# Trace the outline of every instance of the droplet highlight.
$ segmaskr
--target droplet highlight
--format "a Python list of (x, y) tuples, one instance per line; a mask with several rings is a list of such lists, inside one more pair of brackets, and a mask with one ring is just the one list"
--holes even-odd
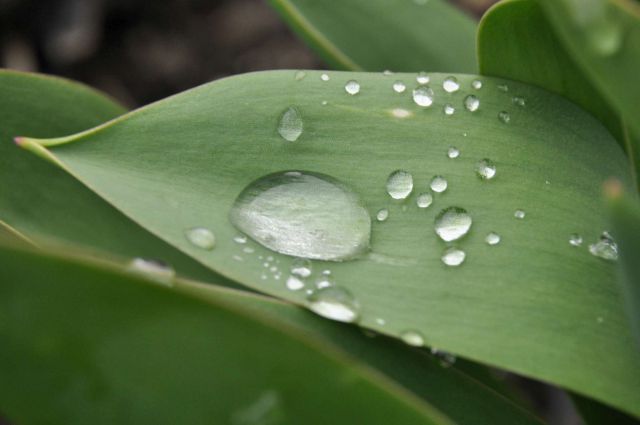
[(296, 141), (299, 138), (303, 131), (303, 123), (300, 112), (294, 107), (288, 107), (282, 114), (280, 118), (277, 130), (281, 137), (287, 141), (292, 142)]
[(445, 104), (443, 108), (444, 115), (451, 116), (455, 113), (455, 108), (450, 104)]
[(483, 84), (481, 80), (473, 80), (471, 84), (472, 88), (478, 90), (482, 88)]
[(417, 82), (422, 85), (427, 84), (430, 82), (430, 78), (425, 72), (421, 72), (417, 75), (416, 80)]
[(171, 266), (164, 262), (159, 260), (146, 259), (142, 258), (133, 258), (126, 269), (130, 272), (141, 275), (151, 280), (164, 285), (170, 286), (175, 278), (176, 274), (174, 269)]
[(510, 122), (511, 118), (509, 113), (505, 111), (502, 111), (498, 113), (498, 118), (502, 123), (507, 124)]
[(526, 215), (526, 213), (524, 210), (520, 209), (519, 209), (514, 212), (514, 217), (517, 219), (524, 219)]
[(326, 73), (322, 73), (320, 76), (320, 79), (325, 82), (330, 80), (330, 76)]

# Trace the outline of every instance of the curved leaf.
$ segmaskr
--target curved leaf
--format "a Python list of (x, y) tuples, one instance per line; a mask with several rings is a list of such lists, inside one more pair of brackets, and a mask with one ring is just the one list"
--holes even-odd
[(354, 70), (381, 71), (388, 69), (399, 71), (419, 71), (427, 68), (433, 70), (463, 72), (475, 72), (475, 22), (444, 0), (415, 1), (359, 0), (325, 1), (311, 0), (270, 0), (270, 2), (292, 28), (329, 64), (337, 69)]
[[(427, 109), (416, 106), (409, 93), (395, 94), (388, 77), (380, 74), (332, 73), (328, 83), (311, 71), (299, 82), (292, 71), (258, 73), (221, 80), (146, 107), (93, 130), (65, 138), (46, 140), (21, 139), (22, 145), (59, 164), (143, 226), (216, 271), (263, 292), (306, 305), (306, 291), (289, 291), (284, 283), (293, 259), (273, 252), (256, 243), (240, 244), (233, 240), (238, 233), (228, 220), (235, 198), (256, 179), (289, 169), (328, 175), (350, 187), (373, 217), (381, 207), (391, 211), (387, 221), (372, 223), (371, 252), (355, 260), (340, 262), (314, 261), (314, 275), (308, 279), (307, 289), (328, 268), (334, 284), (349, 289), (361, 306), (360, 325), (397, 336), (409, 330), (421, 331), (427, 344), (474, 359), (562, 385), (635, 414), (640, 414), (640, 360), (633, 349), (615, 284), (615, 265), (590, 255), (587, 247), (608, 227), (607, 213), (598, 188), (611, 175), (631, 186), (625, 155), (602, 125), (567, 101), (531, 86), (485, 77), (480, 90), (470, 88), (475, 76), (457, 75), (461, 90), (447, 94), (440, 88), (446, 75), (430, 74), (435, 103)], [(468, 236), (454, 244), (468, 253), (463, 266), (446, 267), (440, 259), (447, 245), (434, 234), (434, 220), (441, 210), (452, 206), (466, 209), (474, 221)], [(385, 191), (386, 178), (398, 168), (412, 173), (416, 193), (427, 191), (432, 176), (445, 175), (449, 186), (445, 193), (435, 193), (433, 205), (423, 210), (415, 205), (415, 194), (406, 203), (391, 200)], [(334, 210), (346, 197), (326, 198), (327, 192), (294, 192), (305, 201), (276, 197), (275, 213), (317, 204), (318, 222), (328, 222), (321, 212)], [(190, 243), (183, 232), (194, 226), (206, 226), (218, 236), (218, 247), (209, 253)], [(304, 129), (296, 142), (287, 142), (278, 132), (278, 122), (290, 108), (298, 112), (292, 129)], [(482, 181), (473, 170), (482, 158), (489, 158), (498, 167), (495, 179)], [(469, 93), (479, 97), (480, 108), (472, 113), (461, 106)], [(357, 96), (345, 93), (345, 82), (358, 79), (361, 88)], [(499, 245), (487, 246), (484, 237), (493, 230), (503, 237)], [(580, 248), (568, 244), (571, 233), (581, 233), (586, 243)], [(305, 237), (334, 230), (310, 227), (300, 234)], [(449, 159), (446, 152), (452, 144), (461, 150), (460, 158)], [(442, 113), (445, 102), (456, 106), (453, 116)], [(511, 101), (514, 95), (527, 99), (525, 108)], [(513, 217), (518, 208), (527, 212), (523, 220)], [(410, 84), (416, 75), (396, 75)], [(331, 212), (336, 222), (351, 218)], [(316, 221), (293, 222), (311, 227)], [(615, 355), (616, 362), (603, 361)]]
[(83, 85), (66, 80), (42, 75), (0, 70), (0, 219), (26, 236), (35, 239), (59, 239), (124, 256), (140, 256), (160, 259), (171, 263), (180, 273), (204, 280), (226, 281), (152, 235), (117, 211), (97, 196), (56, 167), (36, 159), (13, 144), (14, 136), (27, 133), (45, 137), (53, 137), (83, 130), (102, 123), (123, 113), (123, 108), (101, 94)]

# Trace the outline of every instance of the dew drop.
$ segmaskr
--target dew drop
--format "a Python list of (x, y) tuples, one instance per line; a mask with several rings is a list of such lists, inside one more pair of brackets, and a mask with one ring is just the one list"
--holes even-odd
[(448, 242), (454, 241), (459, 239), (466, 235), (470, 229), (472, 224), (472, 218), (463, 208), (455, 207), (448, 207), (440, 212), (435, 219), (435, 232), (443, 241)]
[(321, 80), (326, 82), (330, 80), (330, 76), (326, 73), (322, 73), (320, 77)]
[(392, 87), (395, 92), (398, 93), (403, 93), (406, 89), (406, 85), (401, 81), (397, 81), (395, 82), (394, 82)]
[(496, 87), (501, 91), (506, 92), (508, 92), (509, 89), (507, 85), (505, 84), (501, 84)]
[(287, 279), (285, 285), (289, 290), (293, 291), (297, 291), (303, 288), (304, 288), (305, 284), (304, 280), (298, 276), (291, 274)]
[(448, 187), (448, 183), (446, 179), (442, 176), (434, 176), (430, 183), (430, 188), (435, 192), (440, 193), (444, 192), (447, 188)]
[(296, 141), (299, 138), (303, 131), (303, 122), (299, 112), (295, 107), (290, 107), (282, 113), (277, 130), (281, 137), (287, 141), (292, 142)]
[(475, 169), (477, 175), (483, 180), (489, 180), (494, 178), (496, 174), (496, 167), (492, 160), (486, 158), (477, 162)]
[(315, 282), (316, 288), (320, 289), (335, 285), (330, 275), (326, 274), (323, 274), (317, 278)]
[(386, 184), (387, 193), (394, 199), (398, 200), (405, 199), (410, 195), (413, 189), (413, 177), (409, 172), (402, 170), (396, 170), (389, 175)]
[(416, 347), (420, 347), (424, 346), (424, 338), (420, 332), (413, 330), (406, 330), (408, 331), (403, 331), (400, 335), (401, 340), (408, 345)]
[(520, 209), (517, 209), (514, 213), (514, 217), (518, 219), (524, 219), (526, 215), (525, 211)]
[(478, 110), (480, 105), (480, 101), (476, 96), (472, 95), (469, 95), (465, 97), (464, 102), (464, 107), (469, 111), (474, 112)]
[(212, 250), (215, 246), (216, 241), (215, 236), (212, 231), (206, 228), (202, 227), (195, 227), (185, 231), (185, 235), (188, 240), (195, 246), (202, 249), (207, 250)]
[(502, 123), (507, 124), (510, 122), (511, 118), (509, 113), (505, 111), (502, 111), (498, 113), (498, 118)]
[(593, 255), (609, 261), (616, 261), (618, 258), (618, 247), (616, 243), (608, 232), (603, 232), (599, 239), (596, 243), (589, 245), (589, 252)]
[(377, 324), (381, 326), (382, 326), (386, 325), (386, 320), (382, 318), (376, 318), (375, 320), (376, 324)]
[(574, 233), (569, 236), (569, 241), (570, 245), (577, 247), (582, 245), (583, 241), (583, 240), (582, 236), (576, 233)]
[(389, 215), (389, 210), (385, 208), (386, 209), (381, 209), (377, 212), (376, 217), (377, 221), (382, 222), (386, 221), (388, 219)]
[(455, 112), (455, 108), (450, 104), (445, 104), (443, 108), (443, 111), (445, 115), (450, 116), (454, 114)]
[(296, 71), (295, 76), (295, 80), (298, 81), (299, 81), (305, 78), (306, 76), (306, 72), (299, 70), (300, 71)]
[(494, 232), (489, 232), (485, 238), (485, 242), (489, 245), (493, 246), (499, 244), (501, 240), (501, 236), (498, 234)]
[(430, 193), (426, 192), (419, 195), (416, 200), (417, 206), (420, 208), (427, 208), (431, 205), (433, 201), (433, 197)]
[(430, 77), (424, 72), (420, 72), (416, 78), (416, 81), (420, 84), (425, 85), (423, 84), (428, 84), (430, 81)]
[(357, 81), (353, 80), (349, 80), (346, 84), (345, 86), (345, 90), (348, 94), (353, 95), (357, 95), (360, 91), (360, 85)]
[(391, 111), (391, 115), (397, 118), (407, 118), (413, 115), (414, 114), (410, 111), (402, 108), (396, 108), (392, 110)]
[(320, 289), (310, 294), (307, 298), (309, 309), (317, 314), (326, 318), (342, 322), (352, 323), (359, 319), (359, 306), (353, 295), (347, 289), (336, 286), (329, 286)]
[(328, 103), (328, 101), (324, 100), (322, 102), (321, 100), (321, 105), (326, 106)]
[(452, 76), (448, 76), (450, 77), (445, 78), (442, 85), (443, 89), (448, 93), (453, 93), (459, 90), (460, 86), (456, 78)]
[(422, 86), (413, 90), (413, 100), (418, 106), (427, 107), (432, 106), (434, 94), (433, 91), (430, 87)]
[(448, 247), (444, 252), (441, 258), (442, 262), (447, 266), (456, 267), (462, 264), (466, 257), (466, 253), (462, 250), (458, 248), (454, 247)]
[(170, 286), (175, 278), (176, 274), (174, 269), (169, 265), (163, 261), (140, 258), (133, 258), (126, 269), (130, 272), (144, 276), (149, 279), (162, 284)]
[(235, 242), (239, 244), (245, 244), (247, 241), (247, 237), (244, 235), (237, 235), (233, 238), (234, 242)]
[(448, 148), (447, 154), (448, 158), (453, 159), (458, 158), (460, 155), (460, 150), (453, 146)]
[(393, 75), (393, 72), (392, 71), (387, 69), (388, 70), (384, 70), (383, 73), (384, 76), (389, 76)]
[(522, 107), (526, 106), (526, 101), (524, 97), (516, 96), (515, 95), (512, 99), (512, 103), (518, 106)]
[(481, 80), (473, 80), (471, 84), (472, 88), (478, 90), (482, 88), (483, 84)]
[(371, 219), (360, 198), (344, 184), (325, 174), (306, 172), (278, 172), (261, 178), (249, 184), (238, 196), (230, 212), (230, 220), (235, 227), (262, 245), (276, 252), (301, 258), (340, 261), (354, 258), (369, 249)]
[(304, 278), (309, 277), (312, 272), (312, 266), (311, 262), (307, 259), (301, 258), (296, 258), (292, 263), (290, 271), (292, 275), (298, 276)]

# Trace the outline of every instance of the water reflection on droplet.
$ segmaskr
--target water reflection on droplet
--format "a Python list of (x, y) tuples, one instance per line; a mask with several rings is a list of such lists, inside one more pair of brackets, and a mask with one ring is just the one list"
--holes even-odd
[(168, 264), (162, 261), (158, 260), (139, 258), (133, 258), (126, 269), (130, 272), (144, 276), (149, 279), (167, 286), (171, 286), (176, 275), (175, 270)]
[(460, 155), (460, 150), (453, 146), (448, 148), (447, 154), (448, 158), (453, 159), (458, 158)]
[(322, 73), (320, 77), (321, 80), (326, 82), (330, 80), (330, 76), (326, 73)]
[(524, 219), (526, 215), (525, 211), (521, 209), (517, 209), (514, 213), (514, 217), (518, 219)]
[(454, 114), (455, 112), (455, 108), (450, 104), (445, 104), (443, 108), (443, 111), (445, 115), (450, 116)]
[(295, 76), (294, 75), (295, 80), (299, 81), (305, 78), (306, 76), (306, 72), (299, 70), (300, 71), (296, 71)]
[(430, 78), (426, 73), (422, 72), (420, 72), (416, 78), (416, 81), (420, 84), (422, 85), (427, 84), (430, 82)]
[(471, 84), (472, 88), (478, 90), (482, 88), (483, 84), (481, 80), (473, 80)]
[(304, 278), (309, 277), (312, 272), (312, 263), (308, 259), (300, 258), (296, 258), (292, 263), (290, 270), (291, 274)]
[(505, 111), (502, 111), (498, 113), (498, 119), (502, 122), (506, 124), (507, 124), (510, 122), (511, 118), (509, 113)]

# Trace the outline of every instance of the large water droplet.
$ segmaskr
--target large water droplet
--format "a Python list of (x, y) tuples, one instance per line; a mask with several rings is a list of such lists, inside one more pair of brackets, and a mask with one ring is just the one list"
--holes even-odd
[(303, 131), (303, 122), (299, 112), (295, 107), (290, 107), (282, 113), (277, 129), (282, 138), (290, 142), (294, 142), (299, 138)]
[(393, 90), (397, 93), (403, 93), (406, 89), (406, 85), (401, 81), (397, 81), (393, 83)]
[(455, 207), (450, 207), (441, 211), (436, 218), (435, 223), (435, 232), (443, 241), (448, 242), (458, 240), (467, 234), (472, 224), (472, 218), (463, 208)]
[(128, 265), (127, 270), (133, 273), (142, 275), (149, 279), (162, 284), (170, 286), (175, 278), (176, 274), (174, 269), (169, 265), (161, 261), (141, 258), (134, 258)]
[(360, 89), (360, 85), (357, 81), (353, 80), (351, 80), (346, 83), (345, 87), (345, 91), (349, 94), (351, 95), (355, 95), (359, 93)]
[(609, 261), (616, 261), (618, 258), (618, 246), (609, 233), (603, 232), (599, 239), (596, 243), (589, 245), (589, 252), (593, 255)]
[(408, 330), (401, 333), (400, 336), (401, 340), (408, 345), (416, 347), (420, 347), (424, 346), (424, 338), (420, 332), (413, 330)]
[(480, 101), (476, 96), (472, 95), (469, 95), (465, 97), (464, 102), (464, 107), (469, 111), (474, 112), (478, 110), (480, 105)]
[(420, 85), (428, 84), (430, 80), (430, 77), (424, 72), (420, 72), (416, 78), (416, 80)]
[(489, 245), (493, 246), (499, 244), (501, 240), (501, 236), (498, 234), (494, 232), (489, 232), (485, 238), (485, 242)]
[(453, 146), (448, 148), (447, 154), (448, 158), (453, 159), (458, 158), (460, 155), (460, 150)]
[(433, 102), (433, 98), (434, 94), (432, 89), (430, 87), (422, 86), (413, 90), (413, 100), (418, 106), (427, 107), (431, 106)]
[(185, 231), (185, 235), (188, 240), (195, 246), (202, 249), (208, 250), (212, 250), (215, 246), (216, 241), (215, 236), (212, 231), (206, 228), (202, 227), (195, 227)]
[(413, 189), (413, 179), (412, 175), (408, 172), (403, 170), (396, 170), (390, 174), (387, 180), (386, 187), (387, 193), (394, 199), (406, 199), (411, 193)]
[(385, 208), (386, 209), (381, 209), (377, 212), (376, 217), (376, 218), (379, 222), (383, 222), (387, 220), (389, 216), (389, 210)]
[(318, 173), (291, 171), (271, 174), (252, 182), (238, 196), (230, 212), (230, 220), (235, 227), (265, 247), (280, 253), (302, 258), (339, 261), (354, 258), (369, 249), (371, 218), (358, 196), (345, 185), (332, 177)]
[(442, 176), (434, 176), (430, 183), (430, 188), (435, 192), (440, 193), (444, 192), (447, 188), (448, 187), (448, 183), (446, 179)]
[(429, 193), (422, 193), (417, 197), (416, 202), (418, 207), (421, 208), (427, 208), (432, 204), (433, 200), (433, 196)]
[(317, 290), (307, 297), (309, 309), (321, 316), (337, 321), (351, 323), (359, 319), (359, 306), (353, 295), (347, 289), (337, 286), (329, 286)]
[(442, 261), (445, 265), (455, 267), (461, 265), (464, 261), (466, 257), (466, 253), (462, 250), (458, 248), (454, 247), (448, 247), (444, 252), (441, 258)]
[(582, 245), (583, 241), (583, 240), (582, 236), (576, 233), (569, 235), (569, 241), (570, 245), (575, 246), (577, 247)]
[(475, 169), (476, 173), (481, 179), (485, 180), (489, 180), (494, 178), (496, 174), (496, 167), (494, 163), (489, 159), (486, 158), (479, 161), (476, 165)]
[(443, 82), (442, 86), (445, 91), (449, 93), (453, 93), (459, 90), (460, 86), (456, 78), (452, 76), (448, 76), (450, 77), (445, 78)]

